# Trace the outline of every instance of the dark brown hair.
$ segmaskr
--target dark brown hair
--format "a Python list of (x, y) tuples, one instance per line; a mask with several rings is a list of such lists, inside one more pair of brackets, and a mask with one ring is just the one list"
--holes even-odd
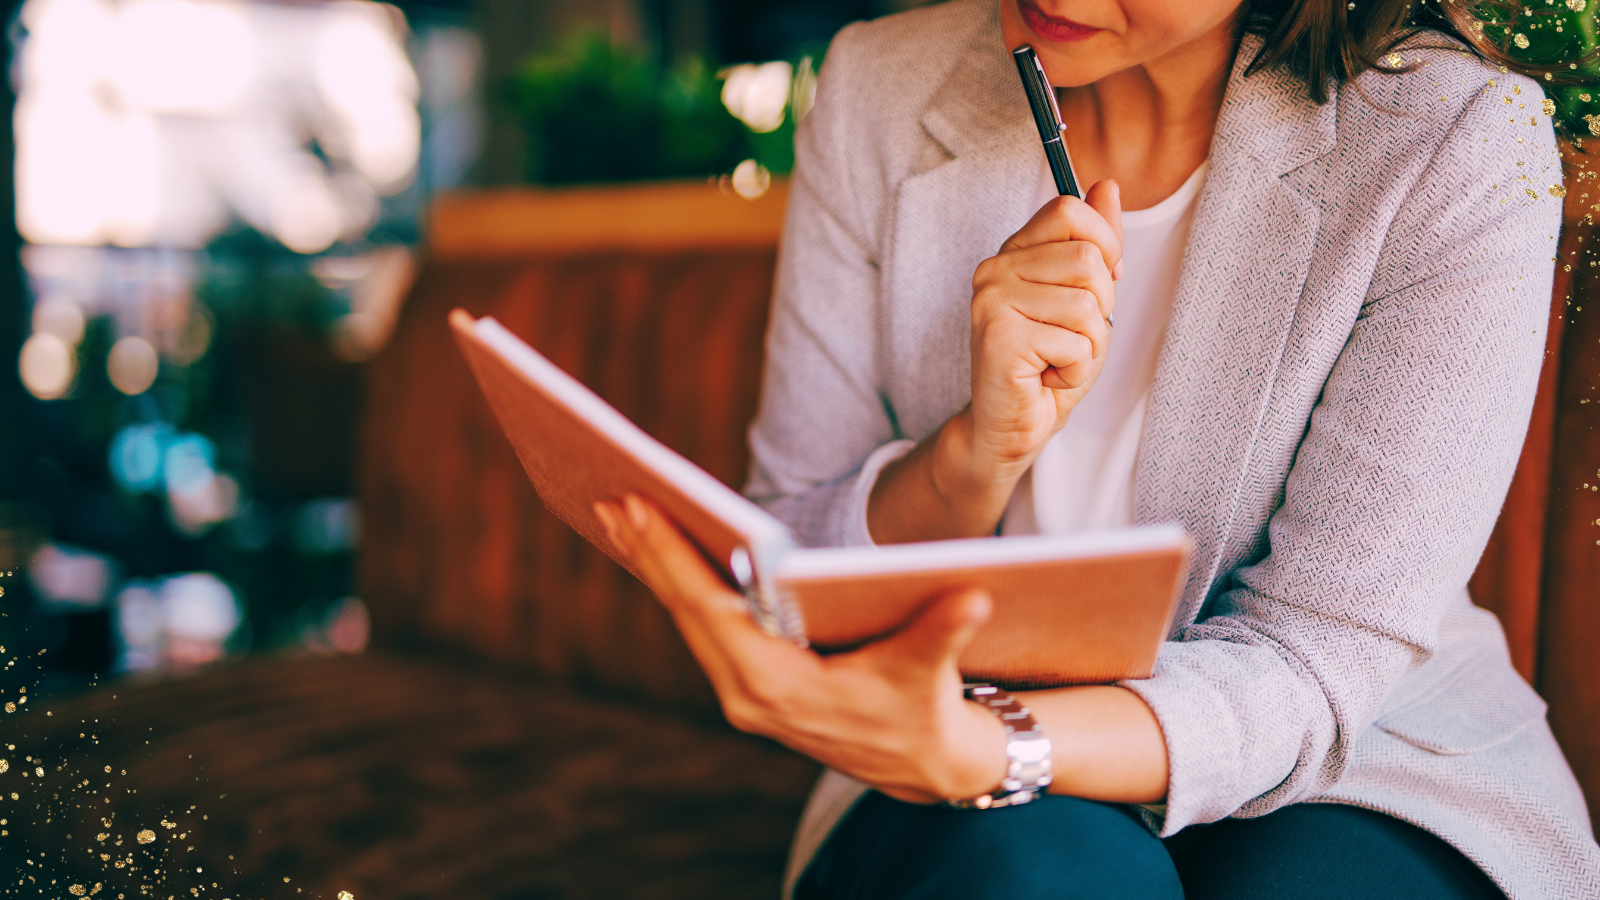
[[(1560, 58), (1560, 40), (1549, 35), (1558, 22), (1566, 24), (1590, 2), (1557, 0), (1536, 5), (1513, 0), (1247, 0), (1243, 15), (1244, 30), (1263, 37), (1264, 48), (1250, 66), (1249, 74), (1282, 65), (1305, 82), (1310, 97), (1318, 103), (1327, 102), (1330, 87), (1345, 84), (1369, 69), (1394, 74), (1415, 68), (1390, 55), (1404, 41), (1433, 32), (1455, 40), (1488, 63), (1530, 76), (1554, 87), (1593, 82), (1594, 54), (1568, 53), (1572, 58)], [(1538, 45), (1530, 49), (1530, 29)]]

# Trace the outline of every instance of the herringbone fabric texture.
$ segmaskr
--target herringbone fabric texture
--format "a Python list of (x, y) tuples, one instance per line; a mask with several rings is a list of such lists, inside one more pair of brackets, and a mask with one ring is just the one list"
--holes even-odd
[[(1498, 622), (1466, 599), (1465, 586), (1489, 536), (1516, 463), (1540, 371), (1559, 215), (1560, 162), (1538, 85), (1448, 49), (1405, 49), (1422, 67), (1404, 76), (1369, 74), (1317, 107), (1286, 73), (1242, 74), (1260, 44), (1247, 38), (1230, 81), (1152, 393), (1135, 479), (1137, 520), (1183, 522), (1199, 545), (1175, 629), (1152, 679), (1128, 684), (1154, 708), (1167, 738), (1172, 773), (1162, 834), (1229, 816), (1259, 816), (1292, 802), (1347, 802), (1410, 820), (1458, 846), (1513, 897), (1600, 897), (1600, 861), (1581, 794), (1544, 721), (1544, 705), (1512, 669)], [(842, 542), (856, 473), (865, 457), (888, 440), (926, 437), (968, 402), (971, 272), (1028, 218), (1041, 154), (990, 0), (960, 0), (845, 30), (831, 48), (814, 111), (800, 131), (797, 169), (780, 262), (750, 492), (815, 545)], [(824, 782), (797, 842), (794, 867), (801, 865), (858, 788), (835, 776)]]

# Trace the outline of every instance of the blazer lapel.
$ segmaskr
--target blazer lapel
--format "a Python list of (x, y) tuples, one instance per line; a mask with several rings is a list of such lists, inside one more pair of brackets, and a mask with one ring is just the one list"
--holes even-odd
[(896, 196), (892, 242), (888, 255), (886, 329), (891, 345), (883, 358), (896, 361), (888, 383), (901, 389), (892, 397), (901, 435), (922, 438), (970, 400), (970, 308), (972, 271), (1035, 213), (1033, 203), (1045, 159), (1012, 60), (1000, 34), (997, 4), (988, 3), (959, 60), (924, 111), (921, 122), (932, 143), (921, 171), (902, 181)]
[(1316, 107), (1284, 71), (1242, 75), (1261, 43), (1247, 36), (1239, 51), (1213, 141), (1209, 169), (1186, 248), (1170, 322), (1159, 357), (1135, 472), (1135, 519), (1140, 522), (1179, 521), (1190, 530), (1197, 548), (1174, 625), (1177, 629), (1194, 622), (1208, 598), (1227, 587), (1217, 576), (1243, 502), (1252, 452), (1262, 434), (1270, 397), (1317, 241), (1319, 210), (1282, 180), (1286, 173), (1334, 149), (1335, 101)]

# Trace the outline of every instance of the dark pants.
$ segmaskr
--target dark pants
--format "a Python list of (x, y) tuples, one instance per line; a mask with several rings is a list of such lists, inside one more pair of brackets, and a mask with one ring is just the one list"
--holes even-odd
[(800, 880), (795, 900), (932, 900), (946, 898), (1013, 900), (1183, 900), (1313, 900), (1317, 898), (1421, 900), (1503, 900), (1503, 895), (1477, 867), (1446, 842), (1412, 825), (1378, 813), (1341, 805), (1300, 804), (1254, 819), (1235, 819), (1189, 828), (1165, 842), (1153, 836), (1130, 808), (1053, 795), (1015, 808), (971, 812), (907, 804), (870, 791), (837, 828)]

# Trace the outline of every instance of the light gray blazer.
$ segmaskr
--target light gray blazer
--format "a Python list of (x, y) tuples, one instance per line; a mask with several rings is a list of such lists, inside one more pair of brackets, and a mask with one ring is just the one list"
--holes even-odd
[[(1164, 818), (1149, 816), (1160, 835), (1230, 816), (1255, 817), (1298, 801), (1345, 803), (1381, 811), (1422, 826), (1460, 848), (1513, 898), (1600, 897), (1600, 859), (1580, 792), (1545, 722), (1543, 703), (1513, 670), (1496, 618), (1465, 601), (1464, 587), (1486, 543), (1520, 452), (1541, 365), (1561, 204), (1549, 190), (1563, 180), (1539, 85), (1450, 51), (1406, 50), (1426, 66), (1401, 77), (1370, 73), (1317, 107), (1287, 73), (1242, 74), (1260, 42), (1247, 38), (1229, 82), (1152, 390), (1135, 472), (1135, 519), (1185, 524), (1199, 547), (1173, 632), (1151, 679), (1126, 683), (1156, 711), (1168, 744), (1171, 784)], [(841, 543), (861, 462), (887, 441), (928, 436), (969, 401), (969, 307), (973, 269), (1032, 215), (1043, 154), (998, 25), (996, 0), (958, 0), (845, 29), (830, 48), (814, 109), (802, 126), (776, 287), (761, 408), (751, 433), (755, 467), (747, 491), (814, 545)], [(799, 834), (790, 872), (797, 873), (860, 789), (836, 776), (825, 781)]]

